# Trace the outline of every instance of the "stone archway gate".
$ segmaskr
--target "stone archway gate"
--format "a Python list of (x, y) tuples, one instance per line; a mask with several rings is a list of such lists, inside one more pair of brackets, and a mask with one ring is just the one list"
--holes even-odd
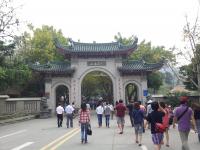
[(147, 91), (147, 74), (159, 69), (163, 66), (163, 61), (153, 64), (148, 64), (142, 60), (138, 60), (132, 61), (126, 59), (133, 51), (137, 49), (137, 37), (134, 41), (131, 45), (124, 45), (120, 42), (104, 43), (85, 43), (75, 42), (70, 39), (70, 45), (64, 45), (60, 44), (58, 40), (55, 40), (55, 44), (58, 50), (58, 52), (65, 56), (66, 61), (60, 62), (50, 62), (47, 64), (33, 64), (29, 66), (35, 71), (45, 74), (45, 92), (47, 96), (48, 100), (49, 107), (54, 111), (56, 106), (55, 105), (55, 90), (57, 86), (61, 85), (65, 85), (69, 90), (69, 102), (75, 102), (76, 106), (80, 107), (81, 101), (81, 84), (84, 77), (89, 73), (93, 71), (101, 71), (107, 74), (111, 78), (113, 85), (113, 91), (114, 101), (121, 99), (125, 100), (125, 89), (126, 85), (130, 83), (134, 83), (138, 88), (138, 100), (145, 100), (145, 91)]

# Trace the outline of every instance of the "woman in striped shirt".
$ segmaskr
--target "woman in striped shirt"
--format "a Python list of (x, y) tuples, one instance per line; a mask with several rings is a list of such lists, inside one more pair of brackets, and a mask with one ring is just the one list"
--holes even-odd
[(81, 143), (85, 142), (85, 143), (89, 142), (87, 140), (87, 129), (90, 122), (90, 113), (88, 109), (87, 108), (86, 103), (82, 103), (81, 106), (81, 108), (79, 112), (79, 124), (81, 127)]

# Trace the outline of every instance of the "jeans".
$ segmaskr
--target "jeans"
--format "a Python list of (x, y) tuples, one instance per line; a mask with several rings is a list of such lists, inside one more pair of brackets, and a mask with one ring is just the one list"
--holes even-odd
[(57, 114), (57, 123), (58, 127), (62, 127), (63, 115), (64, 114)]
[(188, 141), (189, 131), (184, 131), (186, 132), (180, 131), (179, 132), (182, 144), (182, 150), (189, 150)]
[(105, 115), (105, 117), (106, 127), (110, 127), (109, 126), (110, 115)]
[(102, 114), (97, 114), (98, 122), (99, 127), (102, 126)]
[(73, 128), (73, 114), (66, 114), (67, 119), (67, 123), (66, 124), (68, 129), (69, 127), (69, 123), (71, 128), (72, 126)]
[(83, 141), (87, 142), (87, 133), (88, 123), (81, 123), (81, 139), (82, 143)]

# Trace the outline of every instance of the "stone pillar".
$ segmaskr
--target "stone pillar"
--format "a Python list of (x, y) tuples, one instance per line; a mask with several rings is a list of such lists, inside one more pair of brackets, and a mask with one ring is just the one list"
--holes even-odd
[(81, 85), (79, 85), (78, 80), (74, 78), (72, 78), (71, 83), (71, 93), (70, 91), (71, 95), (70, 98), (71, 96), (71, 101), (69, 102), (75, 102), (75, 106), (78, 107), (80, 107), (81, 103), (81, 92), (80, 94), (81, 89), (78, 88), (81, 88)]
[(0, 115), (4, 113), (5, 111), (5, 103), (6, 99), (10, 98), (9, 97), (8, 95), (0, 95)]
[(55, 107), (56, 109), (55, 102), (55, 97), (54, 96), (55, 94), (51, 92), (55, 92), (53, 91), (52, 90), (52, 80), (50, 78), (46, 78), (45, 81), (45, 96), (47, 99), (47, 104), (50, 110), (51, 108), (52, 112), (55, 112)]

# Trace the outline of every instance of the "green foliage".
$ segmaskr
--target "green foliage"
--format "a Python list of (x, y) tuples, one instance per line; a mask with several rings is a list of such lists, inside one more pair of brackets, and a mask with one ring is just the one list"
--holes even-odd
[(147, 83), (149, 88), (153, 89), (153, 94), (157, 93), (156, 92), (160, 87), (163, 83), (163, 74), (157, 71), (158, 72), (154, 72), (149, 75), (148, 75), (147, 79)]
[(63, 35), (60, 29), (59, 31), (58, 31), (51, 26), (44, 25), (42, 28), (38, 28), (34, 29), (34, 27), (30, 25), (29, 24), (29, 28), (32, 33), (29, 33), (25, 32), (21, 37), (19, 40), (19, 48), (21, 49), (20, 54), (24, 58), (26, 62), (30, 62), (35, 63), (33, 62), (47, 63), (48, 61), (59, 60), (63, 60), (64, 58), (60, 55), (58, 53), (55, 46), (54, 42), (54, 38), (58, 38), (59, 41), (64, 44), (67, 44), (68, 41), (67, 40)]
[(182, 92), (178, 92), (174, 93), (168, 93), (167, 96), (167, 102), (168, 104), (173, 106), (174, 107), (178, 106), (180, 103), (179, 97), (182, 96), (188, 95), (188, 93)]
[(162, 46), (153, 47), (151, 46), (151, 42), (147, 42), (143, 41), (138, 45), (138, 47), (137, 51), (133, 52), (131, 56), (130, 55), (130, 59), (134, 60), (138, 60), (142, 58), (144, 60), (149, 63), (156, 63), (162, 59), (164, 58), (165, 59), (171, 62), (175, 63), (176, 59), (175, 61), (175, 56), (172, 52), (167, 50)]
[(21, 64), (17, 66), (16, 65), (3, 67), (0, 67), (0, 91), (4, 91), (9, 88), (14, 87), (20, 88), (16, 90), (20, 90), (21, 87), (22, 89), (23, 87), (31, 77), (31, 71), (30, 71), (28, 66), (23, 64)]

